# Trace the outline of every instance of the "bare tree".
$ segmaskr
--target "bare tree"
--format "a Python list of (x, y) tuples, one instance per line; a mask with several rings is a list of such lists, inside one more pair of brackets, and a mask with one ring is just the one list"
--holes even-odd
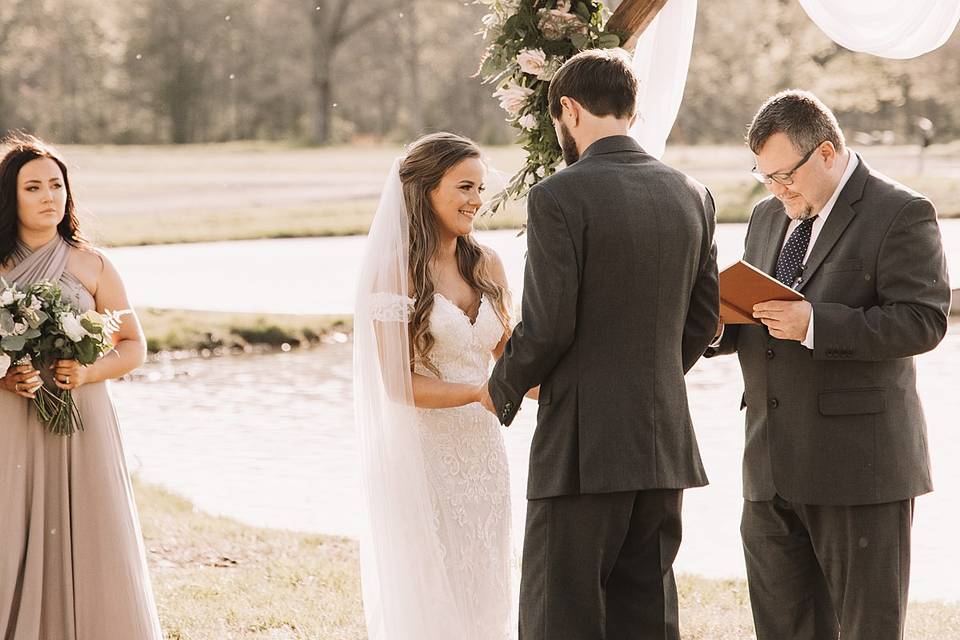
[(330, 143), (332, 131), (332, 115), (334, 106), (333, 73), (335, 57), (350, 38), (373, 23), (384, 19), (403, 4), (404, 0), (380, 0), (362, 10), (356, 8), (359, 3), (352, 0), (305, 0), (307, 9), (311, 13), (313, 62), (312, 86), (316, 110), (313, 117), (312, 141), (319, 144)]
[[(23, 23), (27, 14), (27, 0), (5, 0), (0, 6), (0, 57), (6, 57), (12, 38), (15, 29)], [(7, 95), (6, 81), (0, 69), (0, 132), (5, 131), (9, 128), (10, 115), (10, 102)]]

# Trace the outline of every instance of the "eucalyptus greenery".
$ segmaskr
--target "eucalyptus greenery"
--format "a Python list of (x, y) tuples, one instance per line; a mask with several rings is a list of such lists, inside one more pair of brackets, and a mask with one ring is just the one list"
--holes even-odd
[(488, 211), (496, 212), (511, 198), (518, 199), (524, 197), (531, 187), (556, 171), (562, 159), (562, 153), (549, 112), (548, 97), (549, 81), (564, 62), (582, 50), (619, 47), (626, 35), (608, 31), (605, 26), (610, 15), (601, 2), (560, 0), (475, 0), (488, 7), (489, 13), (483, 17), (483, 38), (490, 42), (483, 55), (478, 74), (484, 82), (498, 87), (494, 94), (508, 114), (507, 121), (519, 131), (519, 140), (527, 154), (525, 164), (509, 181), (507, 187), (488, 202)]

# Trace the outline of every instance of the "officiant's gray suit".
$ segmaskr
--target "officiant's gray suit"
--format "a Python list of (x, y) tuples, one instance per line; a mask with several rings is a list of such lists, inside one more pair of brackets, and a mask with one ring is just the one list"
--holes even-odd
[[(925, 421), (916, 387), (914, 356), (933, 349), (945, 335), (951, 293), (935, 210), (929, 200), (873, 171), (860, 159), (813, 245), (798, 289), (813, 306), (813, 351), (796, 341), (773, 339), (763, 325), (727, 326), (720, 347), (706, 354), (738, 353), (745, 384), (746, 434), (743, 468), (744, 509), (742, 531), (758, 640), (826, 639), (831, 638), (880, 640), (900, 638), (906, 606), (913, 498), (932, 489)], [(752, 213), (746, 237), (744, 260), (773, 275), (789, 222), (781, 203), (772, 197), (760, 202)]]
[(719, 306), (713, 201), (704, 187), (645, 153), (631, 137), (615, 136), (601, 139), (584, 151), (580, 160), (531, 189), (528, 201), (527, 257), (521, 319), (492, 374), (489, 390), (502, 424), (510, 425), (527, 390), (540, 384), (538, 419), (530, 454), (527, 525), (524, 547), (520, 631), (522, 640), (678, 638), (675, 588), (672, 566), (681, 538), (680, 510), (682, 489), (707, 483), (688, 409), (684, 375), (699, 359), (715, 334)]

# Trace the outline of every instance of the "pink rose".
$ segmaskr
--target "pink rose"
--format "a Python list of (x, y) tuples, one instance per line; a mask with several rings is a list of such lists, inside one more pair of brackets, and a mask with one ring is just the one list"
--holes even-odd
[(530, 97), (534, 93), (532, 89), (522, 87), (511, 80), (508, 84), (494, 92), (493, 96), (499, 99), (501, 107), (509, 114), (514, 116), (518, 114), (525, 105)]
[(539, 49), (532, 50), (524, 49), (517, 55), (517, 62), (521, 70), (525, 73), (535, 76), (540, 76), (546, 67), (546, 56), (545, 52)]

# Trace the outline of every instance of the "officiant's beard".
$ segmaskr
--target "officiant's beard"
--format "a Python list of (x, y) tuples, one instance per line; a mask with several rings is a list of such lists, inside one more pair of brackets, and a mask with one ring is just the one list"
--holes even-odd
[(560, 143), (565, 163), (568, 167), (579, 160), (580, 154), (575, 141), (569, 131), (565, 123), (560, 123)]

